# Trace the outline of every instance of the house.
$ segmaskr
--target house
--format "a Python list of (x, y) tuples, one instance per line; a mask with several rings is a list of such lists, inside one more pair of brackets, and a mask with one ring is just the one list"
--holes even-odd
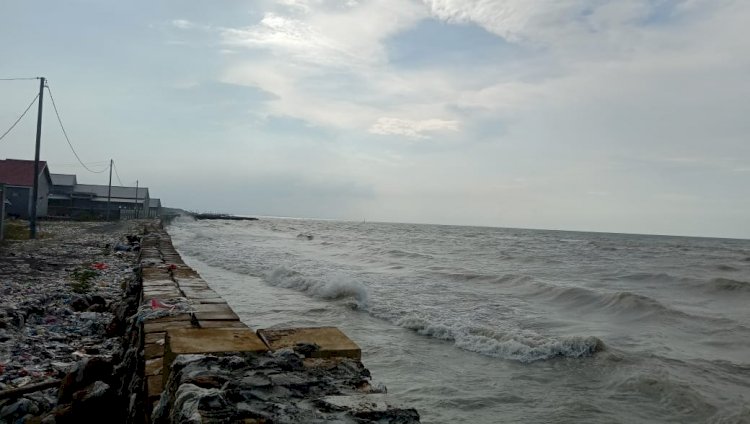
[[(34, 161), (28, 160), (6, 159), (0, 161), (0, 184), (6, 184), (6, 198), (10, 204), (6, 204), (6, 215), (26, 219), (31, 217), (34, 176)], [(49, 191), (52, 184), (51, 177), (45, 161), (39, 161), (38, 196), (36, 200), (37, 217), (47, 216)]]
[(77, 183), (77, 179), (76, 175), (70, 174), (57, 174), (51, 173), (52, 186), (50, 192), (48, 206), (48, 216), (61, 217), (69, 217), (71, 208), (73, 207), (72, 196), (74, 188)]
[(109, 202), (110, 219), (129, 218), (133, 216), (143, 217), (150, 201), (148, 187), (138, 187), (111, 186), (111, 191), (109, 185), (76, 184), (71, 195), (72, 205), (69, 216), (76, 218), (106, 218)]
[(150, 218), (156, 218), (161, 216), (161, 203), (160, 199), (156, 198), (152, 198), (149, 200), (148, 211), (146, 216)]

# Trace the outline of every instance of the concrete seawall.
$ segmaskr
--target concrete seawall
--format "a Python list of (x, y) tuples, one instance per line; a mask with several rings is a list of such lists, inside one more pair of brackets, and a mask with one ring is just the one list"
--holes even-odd
[(238, 422), (243, 423), (301, 423), (324, 422), (360, 423), (419, 423), (417, 410), (397, 406), (385, 392), (385, 388), (372, 386), (369, 371), (362, 365), (360, 348), (337, 328), (252, 329), (242, 322), (229, 306), (195, 271), (185, 264), (160, 224), (147, 224), (141, 242), (140, 265), (141, 289), (138, 312), (127, 333), (131, 348), (126, 358), (134, 372), (130, 380), (122, 383), (131, 387), (129, 422), (180, 423)]

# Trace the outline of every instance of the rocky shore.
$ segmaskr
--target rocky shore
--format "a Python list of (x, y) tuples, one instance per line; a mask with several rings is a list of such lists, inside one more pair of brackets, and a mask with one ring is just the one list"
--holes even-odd
[(46, 223), (40, 239), (5, 243), (0, 252), (0, 423), (213, 423), (300, 423), (319, 422), (366, 423), (419, 423), (417, 410), (401, 406), (387, 395), (385, 386), (374, 383), (361, 361), (361, 349), (336, 327), (250, 329), (198, 273), (183, 262), (160, 222), (143, 220), (112, 223)]
[[(82, 404), (113, 392), (105, 381), (111, 381), (113, 368), (122, 352), (120, 339), (128, 313), (123, 296), (136, 280), (134, 269), (137, 258), (137, 239), (129, 236), (137, 233), (138, 223), (125, 221), (113, 223), (44, 222), (37, 240), (7, 241), (0, 246), (0, 422), (66, 422), (66, 416), (72, 420), (72, 403)], [(86, 369), (91, 384), (81, 387), (84, 380), (64, 382), (73, 372)], [(91, 372), (103, 374), (94, 377)]]

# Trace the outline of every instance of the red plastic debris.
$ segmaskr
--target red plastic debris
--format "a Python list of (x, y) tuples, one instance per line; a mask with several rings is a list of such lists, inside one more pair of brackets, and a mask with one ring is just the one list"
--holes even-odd
[(151, 300), (151, 308), (153, 309), (157, 309), (162, 308), (169, 309), (174, 308), (175, 305), (168, 304), (161, 301), (155, 298)]
[(91, 266), (92, 269), (101, 270), (107, 269), (108, 267), (109, 266), (105, 263), (97, 262), (98, 263), (93, 263)]

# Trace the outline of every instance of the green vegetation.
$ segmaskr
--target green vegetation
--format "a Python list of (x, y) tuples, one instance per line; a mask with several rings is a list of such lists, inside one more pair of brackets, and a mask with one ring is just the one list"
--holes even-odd
[(92, 289), (93, 285), (93, 280), (100, 274), (96, 271), (91, 269), (79, 269), (70, 274), (74, 281), (70, 282), (69, 284), (75, 293), (84, 294), (88, 292)]
[(27, 221), (11, 220), (6, 219), (5, 223), (4, 232), (4, 236), (5, 240), (29, 240), (29, 225)]

